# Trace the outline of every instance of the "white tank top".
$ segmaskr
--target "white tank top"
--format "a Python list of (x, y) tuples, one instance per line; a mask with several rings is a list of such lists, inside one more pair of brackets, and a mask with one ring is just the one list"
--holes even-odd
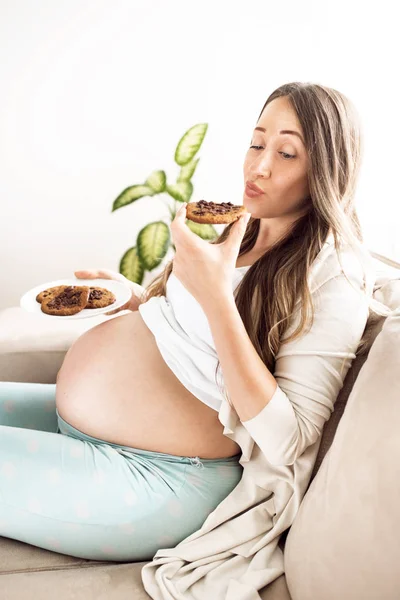
[[(219, 411), (224, 396), (222, 392), (224, 385), (220, 367), (217, 380), (216, 373), (218, 359), (207, 318), (201, 306), (182, 284), (172, 271), (166, 284), (166, 296), (153, 297), (138, 307), (144, 321), (155, 337), (158, 348), (166, 363), (183, 385), (196, 397), (214, 410)], [(234, 291), (249, 267), (236, 267), (232, 282)]]

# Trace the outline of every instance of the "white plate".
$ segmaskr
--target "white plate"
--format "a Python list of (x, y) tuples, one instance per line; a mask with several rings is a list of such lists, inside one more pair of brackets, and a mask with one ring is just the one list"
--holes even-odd
[[(49, 318), (66, 320), (71, 319), (78, 319), (94, 317), (116, 309), (125, 304), (131, 297), (131, 289), (123, 283), (118, 281), (106, 279), (89, 279), (67, 278), (59, 280), (47, 282), (37, 286), (24, 294), (20, 300), (20, 306), (29, 312), (35, 313)], [(58, 286), (58, 285), (87, 286), (97, 286), (106, 288), (114, 294), (116, 298), (115, 302), (106, 307), (95, 309), (84, 309), (74, 315), (65, 316), (57, 315), (48, 315), (41, 310), (41, 304), (36, 301), (36, 296), (42, 291), (48, 288)]]

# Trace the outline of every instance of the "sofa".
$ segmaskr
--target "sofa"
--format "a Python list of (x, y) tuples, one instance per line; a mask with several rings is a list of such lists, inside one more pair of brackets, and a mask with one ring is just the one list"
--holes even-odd
[[(362, 345), (346, 377), (330, 419), (325, 425), (318, 454), (309, 485), (293, 524), (281, 538), (280, 545), (284, 553), (285, 573), (259, 593), (263, 600), (392, 600), (400, 598), (400, 514), (397, 503), (400, 497), (400, 265), (372, 253), (377, 273), (373, 298), (393, 311), (387, 316), (376, 316), (371, 311)], [(142, 585), (140, 572), (145, 562), (123, 563), (94, 561), (61, 554), (36, 547), (24, 542), (0, 537), (0, 599), (7, 600), (47, 599), (117, 600), (149, 598)], [(121, 314), (77, 320), (53, 320), (29, 313), (16, 306), (0, 310), (0, 381), (25, 381), (53, 383), (67, 351), (74, 340), (86, 330), (107, 319), (118, 318)]]

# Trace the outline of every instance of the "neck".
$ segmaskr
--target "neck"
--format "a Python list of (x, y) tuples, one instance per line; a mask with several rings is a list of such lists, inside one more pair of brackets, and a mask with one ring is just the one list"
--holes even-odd
[(293, 217), (289, 218), (273, 218), (268, 218), (260, 219), (260, 226), (255, 245), (252, 250), (265, 252), (272, 246), (289, 230), (294, 221)]
[(301, 208), (296, 212), (281, 217), (271, 218), (260, 218), (260, 226), (256, 242), (253, 250), (264, 252), (268, 250), (272, 246), (283, 236), (288, 232), (293, 224), (308, 213), (310, 209), (309, 205), (307, 202), (306, 205)]

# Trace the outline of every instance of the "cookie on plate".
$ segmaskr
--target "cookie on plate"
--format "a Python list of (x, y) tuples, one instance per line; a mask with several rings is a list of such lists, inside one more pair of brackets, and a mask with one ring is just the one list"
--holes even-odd
[(51, 297), (49, 296), (53, 297), (61, 288), (66, 288), (67, 286), (65, 285), (61, 285), (63, 286), (57, 286), (46, 289), (41, 291), (36, 297), (36, 301), (40, 303), (42, 303), (44, 299)]
[(60, 290), (53, 296), (44, 299), (41, 305), (41, 310), (45, 313), (50, 315), (65, 316), (75, 315), (85, 308), (89, 298), (90, 288), (87, 286), (66, 286), (65, 289)]
[(90, 309), (102, 308), (110, 305), (114, 303), (116, 299), (115, 295), (110, 291), (105, 288), (99, 287), (90, 287), (89, 299), (85, 308)]
[(201, 201), (188, 203), (186, 209), (186, 215), (188, 219), (197, 223), (214, 224), (228, 224), (234, 222), (248, 211), (243, 205), (235, 205), (230, 202), (217, 203), (200, 200)]

